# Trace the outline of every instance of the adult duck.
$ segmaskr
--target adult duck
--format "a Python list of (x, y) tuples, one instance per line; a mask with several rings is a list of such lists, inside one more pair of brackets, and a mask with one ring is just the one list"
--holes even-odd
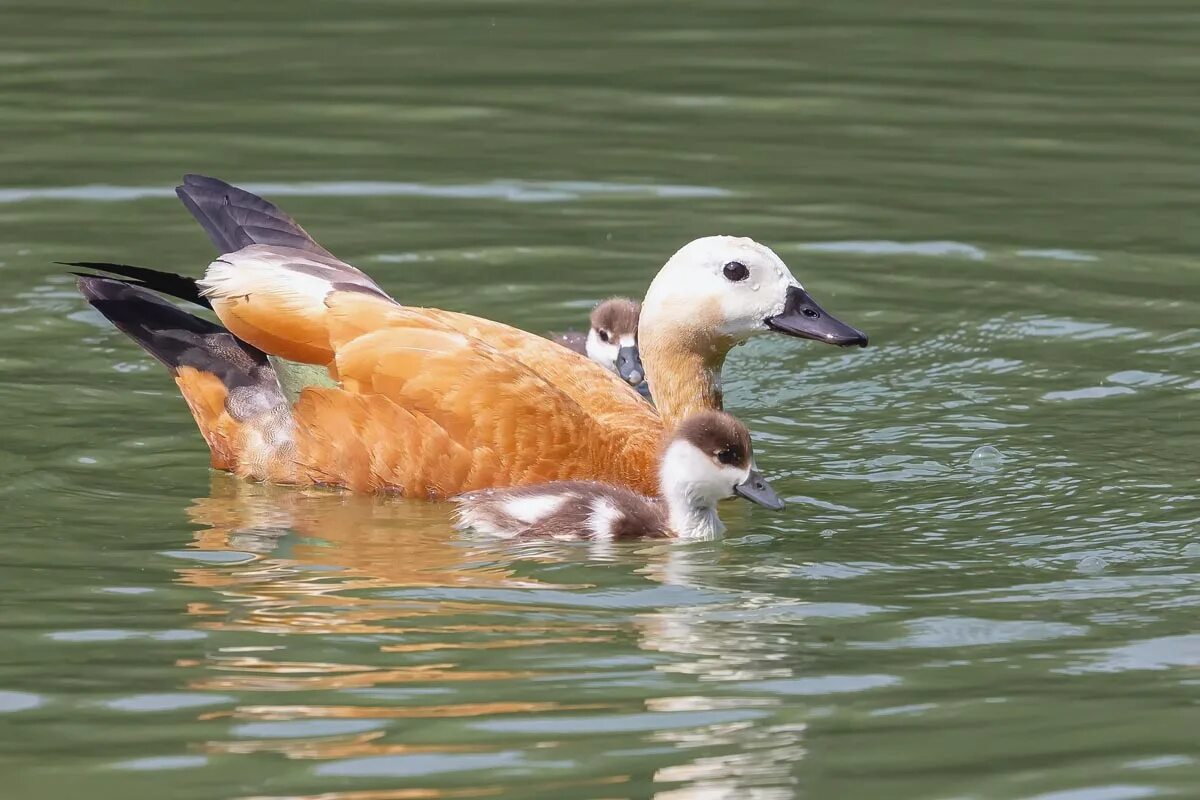
[[(285, 214), (262, 198), (213, 179), (189, 175), (177, 193), (222, 252), (199, 281), (143, 268), (88, 263), (127, 279), (81, 276), (80, 289), (91, 305), (171, 370), (209, 447), (213, 466), (257, 481), (330, 486), (439, 499), (479, 489), (571, 480), (595, 480), (657, 495), (658, 454), (666, 436), (691, 413), (722, 409), (720, 371), (728, 350), (752, 336), (772, 332), (844, 346), (868, 344), (866, 335), (821, 310), (774, 251), (750, 239), (716, 236), (694, 240), (673, 255), (654, 278), (643, 302), (639, 333), (642, 360), (657, 412), (617, 375), (549, 340), (484, 318), (435, 309), (401, 306), (364, 273), (331, 255)], [(282, 360), (318, 366), (322, 379), (293, 394), (276, 368)], [(210, 323), (154, 296), (153, 289), (211, 306), (224, 327)]]

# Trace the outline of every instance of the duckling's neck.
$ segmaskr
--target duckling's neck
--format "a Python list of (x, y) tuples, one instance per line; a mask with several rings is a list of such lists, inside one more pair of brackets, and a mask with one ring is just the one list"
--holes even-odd
[(721, 372), (726, 355), (735, 343), (732, 339), (700, 328), (677, 325), (664, 320), (648, 326), (644, 324), (639, 335), (639, 347), (647, 381), (656, 406), (667, 431), (672, 431), (687, 416), (705, 410), (723, 410)]
[(715, 503), (704, 502), (685, 496), (672, 496), (668, 495), (666, 499), (669, 525), (672, 531), (680, 538), (706, 540), (718, 538), (724, 533), (725, 527), (718, 516)]

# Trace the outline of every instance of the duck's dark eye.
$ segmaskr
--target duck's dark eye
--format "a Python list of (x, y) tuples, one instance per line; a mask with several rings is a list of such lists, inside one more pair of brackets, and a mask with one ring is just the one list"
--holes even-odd
[(745, 280), (749, 274), (749, 270), (742, 262), (732, 261), (724, 265), (723, 269), (723, 273), (727, 280), (738, 282)]
[(601, 341), (605, 343), (610, 343), (610, 335), (608, 331), (603, 329), (598, 329), (597, 333)]
[(732, 448), (724, 448), (716, 453), (716, 458), (721, 464), (731, 465), (738, 463), (738, 453)]

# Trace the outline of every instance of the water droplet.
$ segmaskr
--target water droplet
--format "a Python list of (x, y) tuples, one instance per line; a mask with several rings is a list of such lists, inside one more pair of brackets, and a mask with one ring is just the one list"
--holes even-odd
[(989, 445), (985, 445), (977, 448), (971, 455), (969, 461), (971, 468), (978, 471), (991, 472), (997, 471), (1004, 460), (1003, 456), (997, 448)]
[(1108, 562), (1103, 558), (1098, 556), (1090, 555), (1080, 559), (1076, 567), (1077, 571), (1084, 574), (1095, 575), (1104, 571), (1108, 566)]
[(1184, 557), (1189, 558), (1200, 558), (1200, 542), (1194, 542), (1187, 544), (1183, 547), (1181, 552)]
[(752, 291), (758, 292), (760, 288), (760, 285), (756, 283), (752, 283), (750, 287)]

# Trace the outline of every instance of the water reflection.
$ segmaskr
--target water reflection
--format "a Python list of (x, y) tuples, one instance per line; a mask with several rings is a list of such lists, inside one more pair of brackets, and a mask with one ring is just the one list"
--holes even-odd
[[(362, 778), (416, 776), (509, 767), (539, 774), (539, 792), (589, 762), (572, 786), (614, 783), (640, 785), (639, 796), (707, 798), (786, 779), (787, 765), (804, 755), (803, 724), (780, 701), (787, 693), (757, 691), (755, 682), (796, 678), (795, 666), (771, 656), (779, 641), (764, 637), (756, 621), (796, 621), (795, 602), (751, 591), (713, 589), (713, 578), (729, 568), (729, 551), (719, 546), (652, 543), (597, 551), (584, 544), (537, 542), (519, 545), (460, 535), (451, 529), (446, 506), (256, 485), (214, 474), (210, 495), (194, 501), (188, 517), (200, 527), (191, 548), (194, 553), (242, 553), (246, 561), (213, 560), (177, 568), (178, 581), (206, 593), (186, 608), (198, 628), (229, 642), (196, 659), (180, 659), (191, 690), (237, 696), (235, 708), (200, 713), (200, 720), (231, 725), (227, 734), (198, 745), (209, 756), (266, 754), (322, 762), (318, 773)], [(889, 685), (887, 675), (863, 683), (831, 676), (834, 693)], [(431, 789), (427, 795), (351, 792), (322, 798), (456, 796)], [(411, 725), (421, 725), (420, 743), (408, 740)]]

